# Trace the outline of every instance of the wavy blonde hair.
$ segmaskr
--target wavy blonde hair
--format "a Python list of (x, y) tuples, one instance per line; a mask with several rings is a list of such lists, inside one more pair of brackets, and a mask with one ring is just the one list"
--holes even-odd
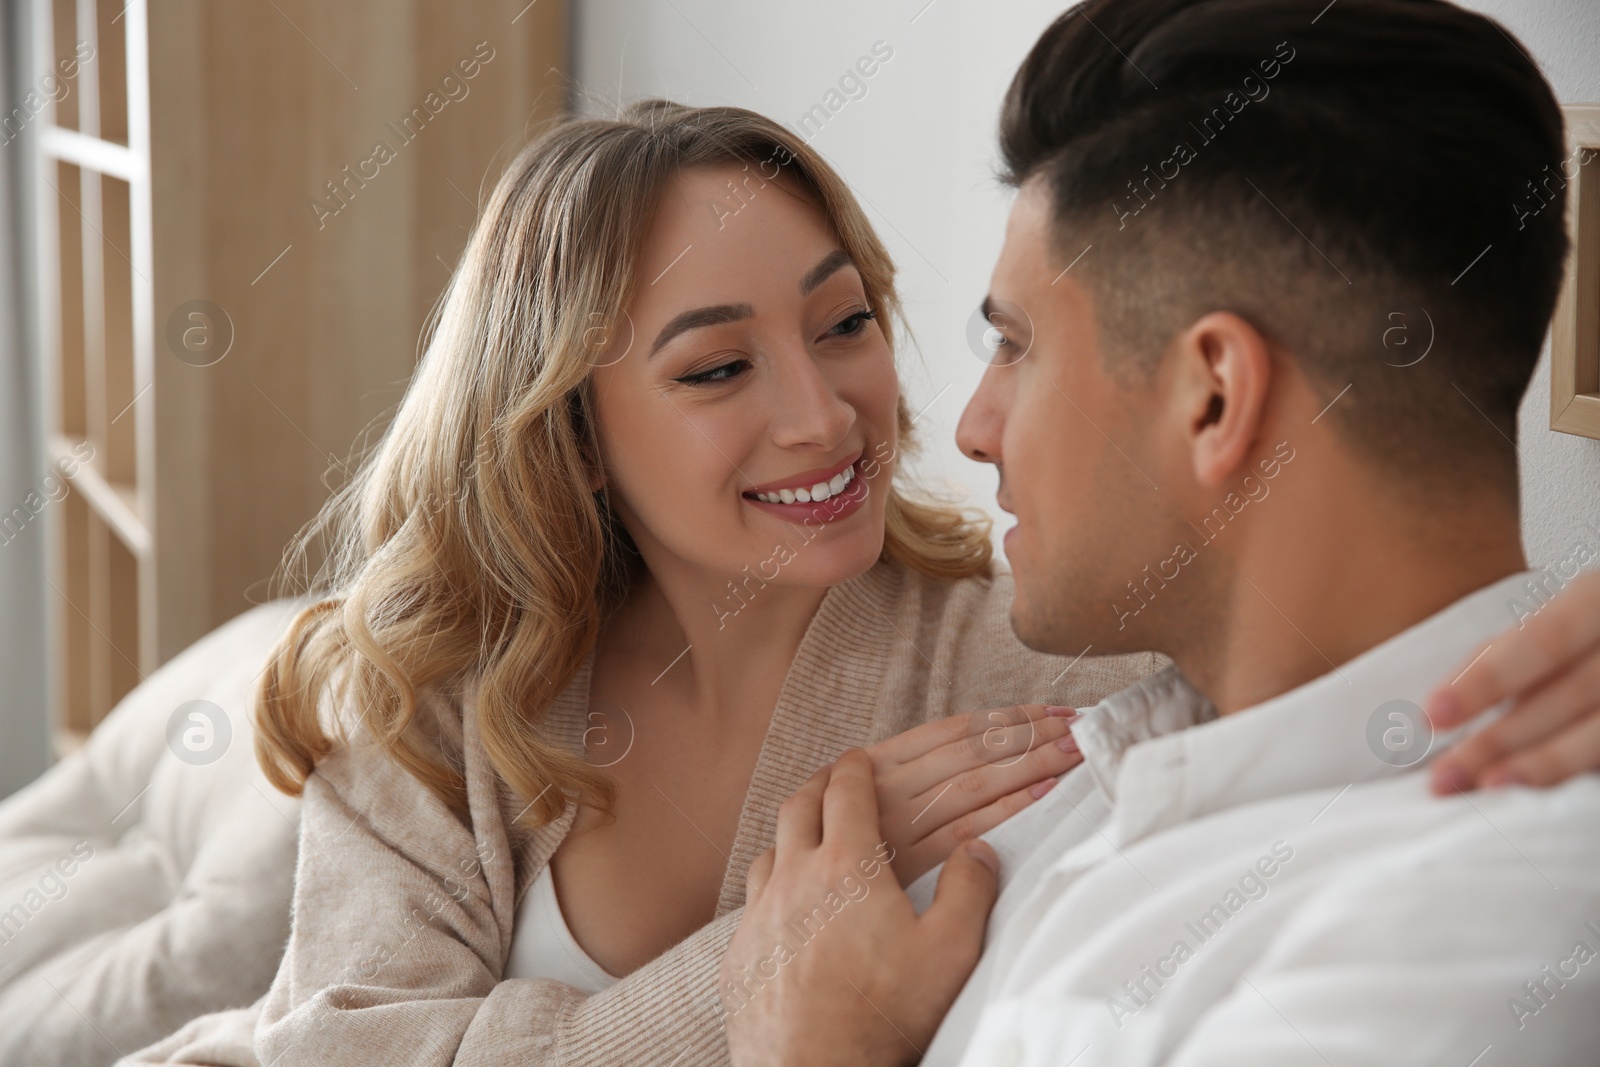
[[(374, 449), (291, 543), (280, 580), (320, 542), (328, 553), (311, 587), (316, 591), (273, 650), (256, 692), (256, 752), (276, 787), (297, 796), (318, 761), (349, 735), (348, 716), (319, 714), (320, 697), (331, 694), (334, 708), (361, 708), (363, 725), (405, 768), (464, 819), (468, 807), (462, 770), (427, 743), (417, 712), (419, 691), (479, 679), (479, 730), (491, 767), (522, 798), (534, 798), (517, 824), (529, 829), (559, 818), (569, 797), (611, 811), (615, 786), (599, 768), (542, 738), (534, 727), (592, 650), (607, 612), (625, 596), (637, 553), (591, 481), (597, 451), (590, 382), (598, 323), (620, 322), (658, 198), (679, 169), (728, 163), (778, 167), (813, 191), (862, 277), (868, 303), (900, 318), (892, 262), (845, 183), (818, 155), (782, 126), (749, 110), (646, 100), (612, 119), (565, 120), (520, 150), (495, 186), (435, 311), (423, 357), (392, 421)], [(887, 494), (884, 559), (944, 580), (992, 573), (989, 522), (981, 515), (905, 493), (898, 473)], [(911, 442), (911, 422), (903, 395), (896, 413), (902, 452)]]

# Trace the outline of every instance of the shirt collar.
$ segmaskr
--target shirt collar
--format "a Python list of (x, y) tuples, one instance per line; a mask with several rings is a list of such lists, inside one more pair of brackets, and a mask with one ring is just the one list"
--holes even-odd
[(1481, 643), (1504, 629), (1532, 571), (1524, 571), (1487, 585), (1320, 677), (1265, 702), (1223, 718), (1174, 666), (1158, 671), (1085, 711), (1072, 728), (1090, 774), (1114, 806), (1113, 824), (1120, 842), (1135, 840), (1169, 826), (1241, 804), (1318, 788), (1334, 789), (1415, 769), (1467, 727), (1434, 737), (1419, 708), (1426, 694)]

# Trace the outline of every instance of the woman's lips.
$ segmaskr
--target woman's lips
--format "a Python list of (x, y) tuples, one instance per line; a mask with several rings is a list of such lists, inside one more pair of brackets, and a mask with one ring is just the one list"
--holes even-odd
[(753, 497), (757, 495), (774, 495), (780, 490), (787, 489), (792, 491), (802, 489), (810, 490), (815, 485), (828, 482), (846, 470), (853, 468), (860, 460), (864, 453), (863, 449), (845, 461), (826, 468), (818, 468), (780, 480), (752, 487), (744, 491), (745, 497)]
[[(750, 494), (757, 490), (748, 491), (742, 496), (746, 503), (791, 523), (800, 524), (808, 520), (824, 523), (838, 521), (851, 515), (863, 506), (871, 490), (857, 465), (859, 454), (857, 460), (834, 472), (839, 474), (845, 469), (852, 470), (854, 477), (838, 494), (820, 502), (773, 503), (756, 499)], [(762, 492), (771, 492), (763, 487)]]

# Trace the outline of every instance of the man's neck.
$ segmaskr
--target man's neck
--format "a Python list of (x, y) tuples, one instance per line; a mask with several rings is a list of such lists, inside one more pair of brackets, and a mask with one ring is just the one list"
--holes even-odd
[(1434, 517), (1410, 530), (1369, 520), (1374, 510), (1366, 506), (1347, 522), (1332, 514), (1293, 530), (1257, 531), (1247, 548), (1234, 557), (1210, 617), (1174, 643), (1173, 659), (1188, 678), (1225, 715), (1259, 704), (1327, 673), (1484, 586), (1527, 567), (1514, 514), (1471, 512), (1445, 519)]

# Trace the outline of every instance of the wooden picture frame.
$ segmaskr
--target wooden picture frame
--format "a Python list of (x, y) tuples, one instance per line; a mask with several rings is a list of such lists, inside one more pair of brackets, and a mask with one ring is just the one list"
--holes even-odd
[(1568, 225), (1573, 247), (1552, 324), (1551, 430), (1600, 439), (1600, 103), (1564, 105), (1568, 152), (1561, 175), (1569, 184)]

